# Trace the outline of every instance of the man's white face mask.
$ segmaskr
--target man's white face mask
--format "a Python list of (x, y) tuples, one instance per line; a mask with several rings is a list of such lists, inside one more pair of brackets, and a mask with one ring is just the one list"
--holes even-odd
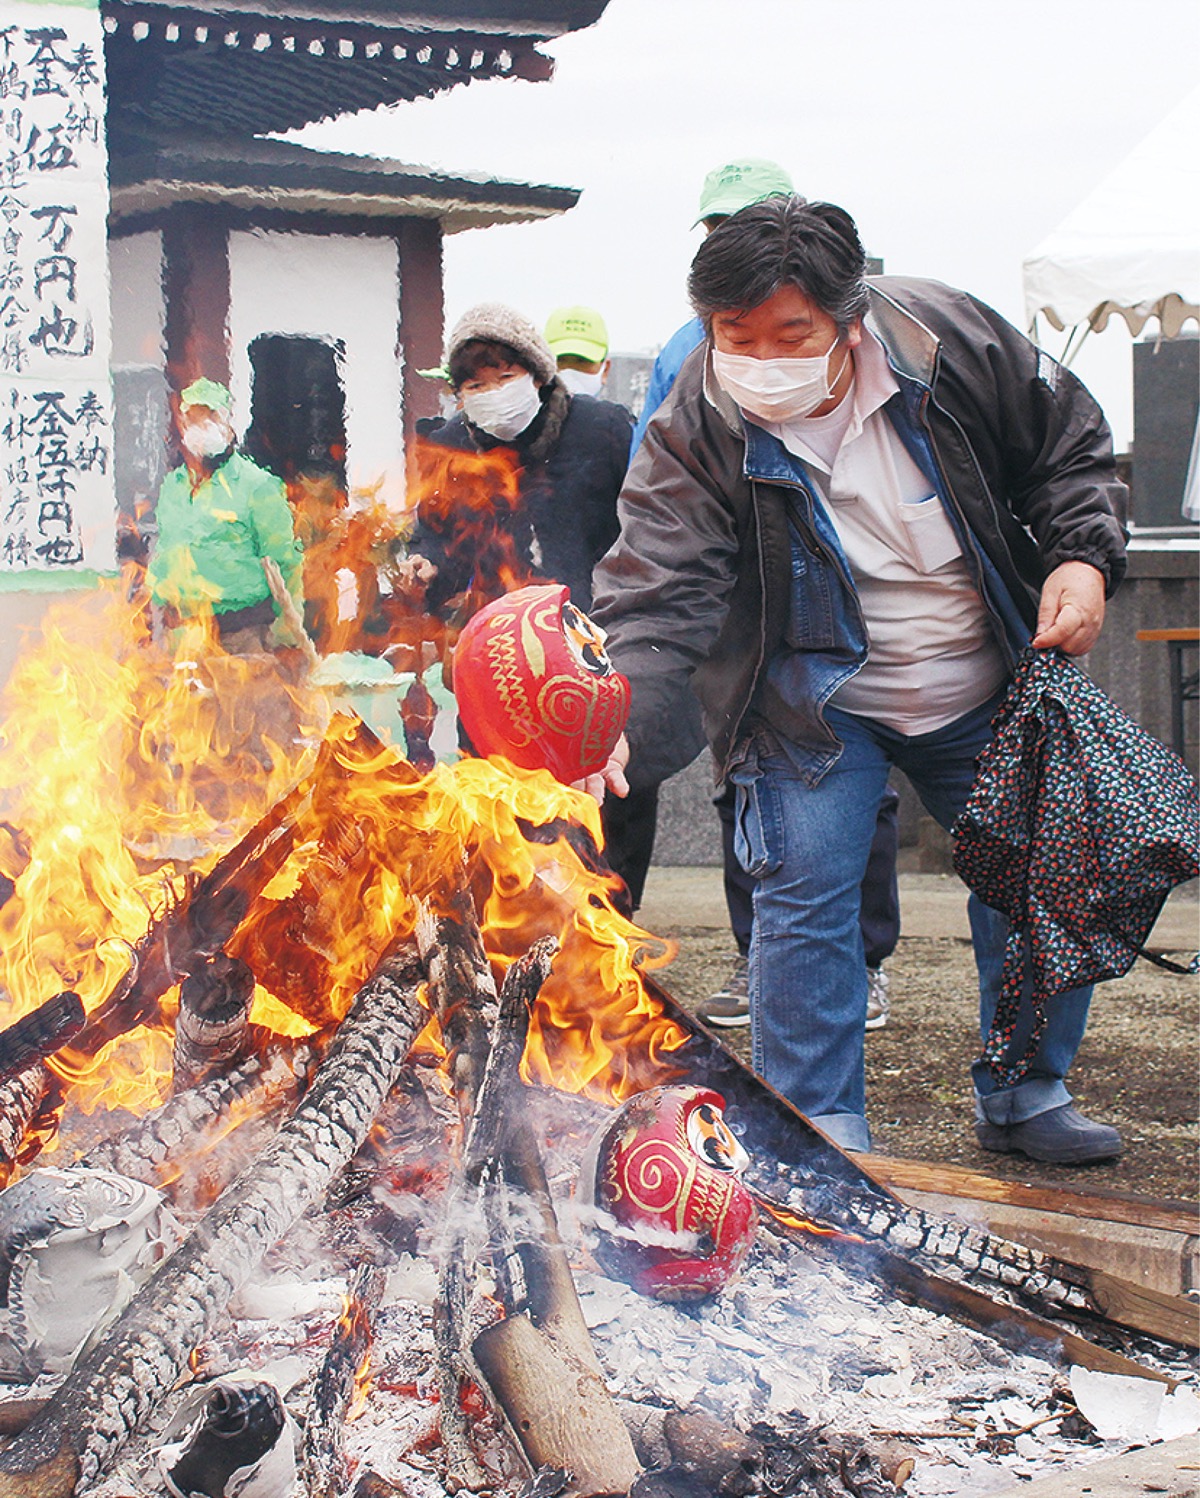
[(541, 406), (539, 392), (531, 374), (525, 373), (492, 389), (462, 395), (462, 405), (467, 418), (475, 425), (502, 441), (511, 440), (527, 428), (538, 414)]
[(572, 395), (576, 394), (599, 397), (603, 388), (604, 380), (603, 371), (590, 372), (571, 368), (560, 368), (558, 372), (558, 377)]
[(184, 448), (194, 456), (202, 458), (216, 457), (225, 452), (232, 444), (233, 438), (229, 429), (221, 423), (213, 421), (186, 424), (181, 434), (181, 442)]
[[(713, 371), (719, 383), (744, 411), (766, 422), (779, 423), (807, 417), (832, 397), (832, 389), (845, 364), (831, 377), (830, 358), (840, 345), (836, 337), (834, 342), (824, 354), (812, 357), (764, 359), (713, 350)], [(847, 348), (845, 358), (851, 357)]]

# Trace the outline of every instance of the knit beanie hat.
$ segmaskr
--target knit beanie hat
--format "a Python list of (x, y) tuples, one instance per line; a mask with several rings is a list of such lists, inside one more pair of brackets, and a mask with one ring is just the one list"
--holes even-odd
[(499, 303), (484, 303), (469, 309), (459, 320), (451, 332), (447, 347), (445, 363), (449, 366), (456, 352), (466, 343), (473, 340), (492, 340), (506, 344), (519, 354), (530, 369), (537, 383), (542, 386), (553, 380), (557, 371), (556, 360), (543, 336), (533, 324), (513, 309)]

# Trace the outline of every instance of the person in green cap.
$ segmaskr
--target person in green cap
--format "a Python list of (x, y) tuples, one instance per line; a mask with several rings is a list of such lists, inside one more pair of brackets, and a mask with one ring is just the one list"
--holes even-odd
[(231, 416), (232, 401), (228, 387), (205, 377), (188, 384), (177, 397), (176, 424), (184, 461), (163, 480), (156, 507), (157, 535), (145, 576), (152, 601), (162, 609), (168, 624), (212, 613), (223, 649), (231, 655), (265, 651), (276, 612), (263, 560), (273, 559), (298, 610), (302, 613), (302, 553), (293, 533), (292, 516), (283, 482), (238, 451)]
[(571, 306), (556, 309), (550, 316), (545, 327), (546, 342), (555, 356), (559, 378), (571, 394), (601, 397), (609, 368), (609, 342), (606, 324), (598, 312), (586, 306)]
[[(747, 206), (773, 196), (790, 196), (794, 191), (791, 177), (782, 167), (772, 161), (756, 158), (741, 158), (713, 168), (705, 177), (700, 195), (698, 213), (692, 227), (703, 225), (706, 235), (729, 216)], [(669, 393), (685, 358), (704, 341), (704, 330), (699, 318), (692, 318), (675, 332), (659, 352), (653, 367), (642, 409), (635, 426), (631, 444), (631, 458), (641, 444), (650, 420)]]

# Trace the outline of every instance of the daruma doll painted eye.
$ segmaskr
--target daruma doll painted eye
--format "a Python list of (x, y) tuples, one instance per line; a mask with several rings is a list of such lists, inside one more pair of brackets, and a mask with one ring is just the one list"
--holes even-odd
[(567, 587), (554, 584), (522, 588), (490, 603), (473, 616), (461, 634), (454, 654), (453, 681), (460, 718), (477, 753), (501, 756), (523, 769), (545, 768), (567, 785), (603, 768), (628, 719), (630, 691), (627, 679), (613, 669), (604, 648), (605, 634), (571, 603)]
[(755, 1202), (739, 1177), (749, 1158), (723, 1119), (724, 1098), (710, 1089), (696, 1086), (664, 1086), (638, 1094), (619, 1109), (593, 1139), (580, 1178), (580, 1193), (599, 1209), (600, 1233), (593, 1253), (605, 1272), (647, 1295), (669, 1301), (695, 1300), (720, 1292), (739, 1269), (753, 1243), (757, 1221)]

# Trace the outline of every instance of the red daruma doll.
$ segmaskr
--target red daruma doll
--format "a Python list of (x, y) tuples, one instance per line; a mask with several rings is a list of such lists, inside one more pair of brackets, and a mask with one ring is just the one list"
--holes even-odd
[(571, 603), (566, 586), (552, 584), (525, 587), (492, 602), (472, 617), (461, 634), (454, 654), (453, 683), (460, 718), (475, 751), (482, 756), (497, 755), (524, 769), (546, 768), (561, 782), (571, 784), (603, 769), (627, 721), (630, 697), (629, 681), (614, 669), (604, 650), (605, 634)]

